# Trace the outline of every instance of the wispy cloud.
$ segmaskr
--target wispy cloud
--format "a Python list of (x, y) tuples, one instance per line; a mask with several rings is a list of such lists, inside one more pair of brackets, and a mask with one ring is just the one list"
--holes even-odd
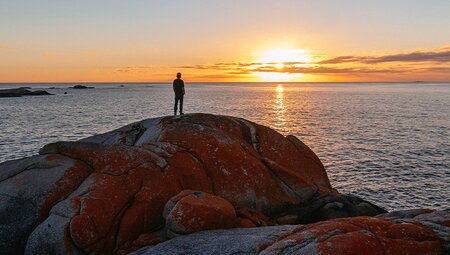
[(450, 63), (450, 47), (445, 47), (438, 49), (434, 50), (422, 51), (418, 51), (407, 53), (396, 54), (376, 56), (341, 56), (324, 60), (319, 62), (321, 64), (336, 64), (352, 62), (357, 62), (369, 64), (385, 63), (390, 62), (433, 62)]
[(143, 72), (147, 72), (159, 68), (156, 66), (152, 66), (147, 65), (143, 66), (129, 66), (119, 67), (114, 69), (114, 72), (124, 73), (131, 72), (138, 72), (142, 73)]
[(251, 65), (236, 63), (232, 65), (224, 65), (220, 64), (184, 66), (180, 66), (179, 68), (183, 68), (205, 70), (216, 70), (225, 71), (229, 74), (249, 74), (257, 72), (265, 72), (288, 73), (320, 74), (339, 74), (362, 73), (368, 74), (369, 73), (403, 73), (411, 70), (400, 69), (380, 68), (351, 67), (344, 67), (320, 65), (297, 66), (295, 65), (305, 65), (302, 63), (293, 62), (289, 63), (284, 63), (285, 67), (281, 68), (278, 68), (271, 63), (254, 63)]
[[(159, 66), (153, 65), (131, 66), (126, 66), (114, 68), (112, 72), (125, 75), (153, 75), (163, 70), (165, 72), (176, 72), (180, 71), (188, 73), (190, 78), (203, 80), (208, 79), (228, 80), (253, 78), (263, 73), (301, 74), (348, 77), (357, 77), (361, 78), (374, 77), (403, 77), (403, 79), (417, 79), (415, 77), (425, 77), (436, 76), (441, 80), (446, 79), (450, 79), (450, 47), (443, 47), (438, 49), (415, 51), (396, 54), (377, 55), (371, 56), (350, 55), (333, 57), (319, 56), (312, 56), (309, 62), (301, 61), (277, 62), (254, 61), (244, 62), (221, 62), (205, 64), (197, 64), (177, 66)], [(172, 75), (166, 73), (166, 77)]]
[(450, 46), (437, 49), (410, 52), (406, 53), (370, 56), (340, 56), (331, 58), (327, 58), (323, 56), (314, 56), (314, 59), (323, 59), (309, 62), (284, 62), (281, 68), (276, 65), (280, 62), (223, 62), (211, 64), (202, 64), (179, 66), (176, 68), (186, 69), (209, 70), (215, 70), (224, 72), (225, 74), (242, 75), (265, 72), (280, 73), (328, 75), (352, 75), (356, 76), (369, 74), (398, 74), (431, 72), (436, 73), (444, 73), (449, 71), (450, 67)]

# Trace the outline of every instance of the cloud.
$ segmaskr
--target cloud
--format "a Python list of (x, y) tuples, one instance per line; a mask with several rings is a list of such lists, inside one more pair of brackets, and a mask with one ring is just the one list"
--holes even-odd
[(278, 73), (299, 74), (324, 75), (350, 77), (373, 76), (401, 76), (409, 79), (415, 75), (435, 75), (441, 79), (450, 78), (450, 45), (439, 49), (429, 50), (415, 51), (407, 53), (371, 56), (341, 56), (330, 58), (323, 56), (313, 56), (311, 62), (300, 62), (295, 61), (287, 62), (281, 62), (283, 64), (280, 68), (280, 62), (253, 61), (245, 62), (221, 62), (205, 64), (197, 64), (178, 66), (127, 66), (114, 68), (114, 72), (118, 73), (153, 74), (159, 70), (165, 70), (184, 71), (190, 73), (190, 76), (200, 79), (240, 79), (253, 77), (259, 73)]
[[(290, 62), (290, 64), (284, 63), (285, 67), (280, 69), (273, 65), (277, 63), (252, 63), (251, 65), (236, 63), (229, 65), (218, 64), (185, 66), (179, 68), (184, 68), (204, 70), (214, 70), (227, 71), (228, 74), (251, 74), (257, 72), (265, 72), (288, 73), (318, 74), (345, 74), (356, 73), (360, 74), (362, 73), (366, 74), (373, 73), (403, 73), (412, 70), (385, 68), (350, 67), (341, 67), (321, 65), (304, 65), (304, 63)], [(305, 66), (296, 66), (298, 65), (303, 65)]]
[[(274, 73), (290, 73), (294, 74), (299, 73), (305, 74), (328, 75), (355, 75), (353, 76), (376, 74), (396, 74), (419, 73), (433, 72), (434, 73), (445, 73), (449, 71), (450, 67), (450, 46), (446, 46), (438, 49), (421, 51), (415, 51), (407, 53), (385, 55), (373, 56), (340, 56), (319, 61), (305, 62), (283, 62), (283, 68), (276, 67), (279, 62), (222, 62), (211, 64), (202, 64), (179, 66), (176, 68), (186, 69), (209, 70), (223, 71), (228, 74), (239, 75), (248, 75), (248, 74), (269, 72)], [(316, 56), (312, 59), (324, 59), (324, 56)], [(434, 66), (430, 67), (431, 62)]]
[(303, 74), (320, 74), (324, 75), (335, 74), (351, 74), (355, 75), (366, 74), (373, 74), (402, 73), (409, 72), (412, 70), (396, 69), (381, 69), (359, 68), (354, 68), (324, 67), (317, 66), (315, 67), (290, 67), (281, 69), (265, 67), (266, 68), (257, 68), (250, 70), (244, 70), (236, 72), (229, 72), (236, 74), (248, 74), (261, 72), (282, 73), (289, 73), (294, 74), (298, 73)]
[(123, 73), (128, 72), (145, 72), (154, 68), (156, 67), (150, 66), (126, 66), (124, 67), (119, 67), (114, 69), (114, 72), (119, 72)]
[(238, 78), (242, 78), (242, 73), (235, 74), (230, 72), (231, 73), (220, 74), (216, 74), (198, 75), (193, 75), (192, 78), (209, 79), (229, 79)]
[(377, 56), (341, 56), (329, 59), (324, 60), (319, 62), (321, 64), (336, 64), (353, 62), (357, 62), (369, 64), (373, 64), (393, 62), (433, 62), (450, 63), (450, 46), (446, 46), (439, 49), (428, 51), (417, 51), (408, 53), (396, 54)]
[(450, 74), (450, 67), (432, 67), (430, 68), (425, 68), (424, 71), (428, 72), (445, 73)]

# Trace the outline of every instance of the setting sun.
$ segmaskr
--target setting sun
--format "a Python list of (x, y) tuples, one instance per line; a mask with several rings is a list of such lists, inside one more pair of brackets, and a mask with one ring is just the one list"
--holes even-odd
[(304, 49), (272, 49), (260, 53), (260, 58), (256, 60), (258, 66), (252, 70), (254, 75), (258, 77), (262, 81), (270, 82), (285, 81), (292, 81), (301, 77), (301, 73), (280, 72), (280, 70), (288, 69), (294, 67), (294, 68), (310, 66), (313, 61), (313, 57), (310, 53), (310, 50)]

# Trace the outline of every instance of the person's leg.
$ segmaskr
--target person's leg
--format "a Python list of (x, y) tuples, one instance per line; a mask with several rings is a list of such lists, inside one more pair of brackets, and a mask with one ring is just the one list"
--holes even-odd
[(181, 95), (180, 98), (180, 114), (184, 114), (183, 111), (183, 97), (185, 96)]
[(176, 115), (178, 106), (178, 101), (179, 97), (178, 99), (177, 95), (175, 95), (174, 111), (174, 115)]

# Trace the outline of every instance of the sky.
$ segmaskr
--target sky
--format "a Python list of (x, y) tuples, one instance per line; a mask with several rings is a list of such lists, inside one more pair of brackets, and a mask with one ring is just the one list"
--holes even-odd
[(293, 81), (304, 82), (405, 81), (450, 81), (450, 0), (444, 0), (281, 0), (128, 0), (0, 0), (0, 82), (156, 82), (173, 80), (177, 72), (182, 72), (185, 81), (236, 82), (268, 81), (279, 82)]

